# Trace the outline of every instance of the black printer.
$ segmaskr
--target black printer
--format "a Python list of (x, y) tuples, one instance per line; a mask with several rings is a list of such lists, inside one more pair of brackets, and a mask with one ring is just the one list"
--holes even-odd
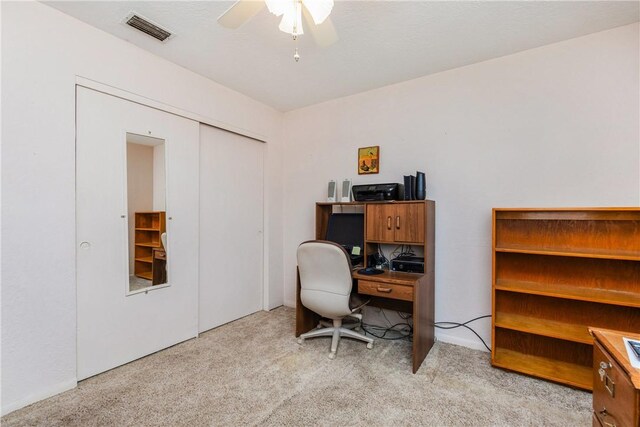
[(404, 194), (404, 190), (402, 185), (397, 183), (388, 183), (386, 184), (353, 185), (352, 189), (354, 200), (360, 202), (373, 201), (403, 200)]

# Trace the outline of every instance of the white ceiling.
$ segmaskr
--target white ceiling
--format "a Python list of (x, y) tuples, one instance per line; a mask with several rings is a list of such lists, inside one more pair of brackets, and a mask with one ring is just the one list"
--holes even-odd
[[(317, 47), (309, 35), (301, 36), (299, 43), (301, 59), (297, 64), (293, 59), (294, 44), (290, 36), (277, 30), (279, 19), (264, 9), (237, 30), (226, 29), (217, 24), (215, 19), (234, 2), (222, 1), (171, 2), (167, 1), (125, 1), (107, 2), (77, 1), (46, 2), (51, 6), (140, 47), (282, 111), (286, 111), (391, 84), (638, 21), (640, 12), (638, 1), (543, 1), (511, 2), (343, 1), (337, 0), (331, 16), (340, 38), (336, 44), (326, 48)], [(122, 19), (133, 10), (175, 32), (175, 37), (162, 43), (123, 24)]]

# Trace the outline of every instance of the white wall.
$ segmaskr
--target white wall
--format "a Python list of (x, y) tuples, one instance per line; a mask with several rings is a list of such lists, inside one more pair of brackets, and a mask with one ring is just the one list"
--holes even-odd
[[(285, 291), (285, 305), (295, 305), (295, 246), (314, 235), (314, 202), (325, 199), (329, 179), (353, 178), (353, 183), (402, 182), (402, 176), (420, 170), (427, 172), (427, 197), (436, 201), (436, 320), (461, 322), (491, 312), (491, 207), (598, 206), (640, 205), (639, 80), (639, 26), (633, 24), (347, 97), (285, 114)], [(357, 148), (372, 145), (381, 146), (380, 175), (356, 176)], [(438, 331), (438, 338), (481, 349), (481, 343), (467, 330)], [(489, 319), (472, 324), (488, 342), (491, 336)]]
[(282, 203), (281, 186), (282, 150), (280, 138), (282, 114), (269, 107), (164, 60), (42, 4), (34, 2), (2, 2), (2, 215), (2, 245), (5, 250), (2, 261), (2, 413), (7, 412), (74, 386), (76, 382), (75, 184), (75, 76), (82, 76), (265, 136), (268, 141), (266, 148), (266, 255), (270, 265), (265, 278), (270, 283), (269, 308), (282, 304)]

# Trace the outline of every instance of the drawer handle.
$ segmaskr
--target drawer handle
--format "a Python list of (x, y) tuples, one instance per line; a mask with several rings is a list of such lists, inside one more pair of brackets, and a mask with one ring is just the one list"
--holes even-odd
[[(616, 427), (615, 419), (613, 422), (609, 422), (604, 419), (602, 419), (602, 421), (604, 425), (604, 427)], [(602, 418), (612, 418), (608, 413), (605, 407), (603, 410), (599, 412)]]
[(615, 397), (615, 382), (607, 375), (606, 375), (604, 380), (604, 384), (611, 397)]
[(390, 293), (392, 292), (392, 288), (381, 287), (377, 287), (377, 291), (379, 292), (386, 293)]
[(388, 216), (387, 219), (387, 229), (390, 230), (391, 230), (391, 216)]
[(396, 216), (396, 229), (400, 229), (400, 216)]

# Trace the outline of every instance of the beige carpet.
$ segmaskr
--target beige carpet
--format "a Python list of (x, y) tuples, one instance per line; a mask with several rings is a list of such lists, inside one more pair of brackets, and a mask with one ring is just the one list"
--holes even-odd
[(2, 419), (2, 426), (36, 425), (49, 426), (123, 426), (127, 425), (208, 426), (281, 425), (297, 426), (326, 425), (489, 426), (590, 426), (591, 394), (492, 368), (489, 363), (489, 354), (438, 342), (416, 375), (411, 374), (410, 343), (377, 340), (373, 350), (367, 350), (364, 344), (350, 340), (341, 341), (336, 360), (327, 359), (330, 338), (315, 338), (299, 347), (293, 335), (294, 309), (282, 308), (270, 312), (260, 312), (206, 333), (199, 338), (181, 344), (84, 381), (75, 389), (9, 414)]
[(129, 276), (129, 292), (131, 292), (139, 290), (153, 286), (152, 285), (152, 281), (138, 277), (134, 275), (130, 275), (132, 276)]

